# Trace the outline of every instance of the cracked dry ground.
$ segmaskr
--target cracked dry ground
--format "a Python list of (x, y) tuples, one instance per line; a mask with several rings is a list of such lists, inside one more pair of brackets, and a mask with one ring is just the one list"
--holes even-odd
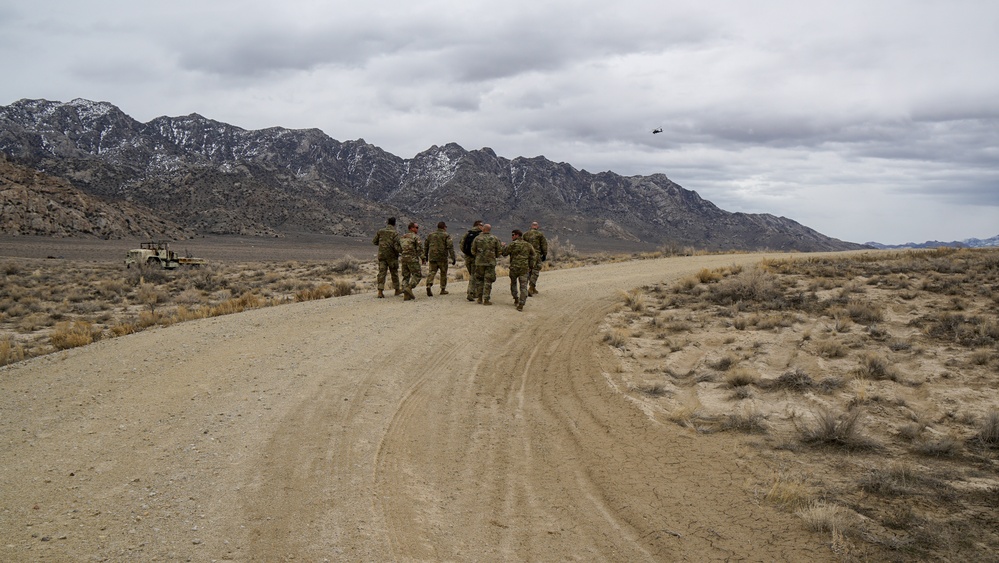
[(722, 434), (703, 441), (677, 425), (650, 417), (623, 390), (612, 350), (601, 341), (600, 326), (620, 302), (619, 290), (680, 279), (704, 268), (755, 263), (761, 254), (649, 260), (547, 272), (523, 314), (514, 309), (503, 278), (494, 286), (495, 307), (468, 304), (458, 282), (447, 297), (379, 300), (367, 294), (274, 307), (151, 330), (22, 362), (0, 370), (0, 561), (120, 560), (267, 561), (400, 560), (818, 561), (835, 559), (826, 535), (808, 531), (796, 516), (757, 499), (753, 492), (771, 478), (770, 467), (736, 437)]

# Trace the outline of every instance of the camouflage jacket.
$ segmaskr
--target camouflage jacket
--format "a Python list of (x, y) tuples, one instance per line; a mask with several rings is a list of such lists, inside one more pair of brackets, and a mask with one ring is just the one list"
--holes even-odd
[(401, 260), (411, 262), (413, 261), (420, 262), (423, 254), (423, 244), (418, 234), (408, 232), (400, 238), (401, 252)]
[(501, 254), (502, 245), (499, 239), (489, 233), (484, 232), (476, 237), (472, 245), (472, 252), (475, 257), (475, 266), (495, 266), (498, 258)]
[(540, 259), (538, 254), (530, 243), (521, 239), (512, 242), (502, 249), (501, 253), (505, 256), (510, 256), (510, 276), (516, 276), (525, 274), (530, 270), (534, 268), (537, 261)]
[(372, 242), (379, 247), (377, 256), (378, 260), (396, 260), (401, 252), (399, 236), (394, 227), (390, 226), (386, 226), (377, 232)]
[(522, 240), (529, 242), (540, 255), (541, 256), (547, 257), (548, 251), (548, 242), (544, 234), (540, 230), (530, 229), (522, 235)]
[(453, 240), (450, 234), (444, 229), (440, 229), (428, 235), (424, 247), (424, 259), (431, 262), (443, 263), (456, 260)]

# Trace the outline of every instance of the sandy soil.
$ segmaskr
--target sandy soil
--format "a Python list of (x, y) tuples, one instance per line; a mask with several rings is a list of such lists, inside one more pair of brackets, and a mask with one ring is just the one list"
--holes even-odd
[(691, 431), (648, 415), (627, 394), (612, 350), (601, 342), (600, 325), (621, 300), (618, 290), (677, 279), (706, 268), (755, 263), (760, 254), (651, 260), (547, 272), (523, 313), (516, 312), (502, 278), (493, 290), (497, 306), (483, 307), (464, 300), (464, 283), (452, 284), (450, 296), (378, 300), (367, 294), (269, 308), (156, 329), (34, 359), (0, 369), (0, 561), (131, 560), (252, 561), (397, 560), (820, 561), (834, 559), (825, 535), (808, 532), (797, 517), (757, 500), (752, 488), (772, 470), (735, 436), (696, 441)]

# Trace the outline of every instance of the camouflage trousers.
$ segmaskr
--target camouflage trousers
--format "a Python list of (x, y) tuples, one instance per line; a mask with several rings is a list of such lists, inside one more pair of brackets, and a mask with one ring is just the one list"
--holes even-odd
[(422, 278), (422, 268), (419, 260), (407, 260), (405, 259), (401, 261), (401, 276), (403, 288), (410, 290), (418, 285)]
[(475, 266), (475, 288), (476, 292), (474, 297), (478, 298), (481, 297), (485, 300), (490, 299), (492, 285), (496, 278), (496, 265)]
[(386, 260), (378, 259), (377, 289), (384, 290), (386, 278), (388, 273), (391, 272), (391, 278), (394, 288), (398, 290), (401, 289), (399, 277), (399, 264), (398, 259)]
[(528, 275), (530, 286), (536, 286), (539, 276), (541, 269), (541, 264), (539, 260), (538, 265), (531, 269)]
[[(529, 294), (528, 291), (529, 270), (517, 271), (519, 272), (511, 271), (510, 274), (510, 285), (511, 293), (515, 301), (521, 305), (525, 304)], [(518, 290), (518, 284), (519, 286), (519, 293)]]
[(475, 275), (474, 256), (466, 256), (464, 258), (464, 262), (468, 277), (468, 285), (466, 293), (466, 296), (473, 299), (476, 298), (477, 293), (475, 279)]
[(430, 261), (428, 267), (428, 272), (426, 286), (429, 288), (433, 286), (436, 275), (439, 270), (440, 274), (440, 286), (442, 290), (445, 290), (447, 286), (448, 263), (446, 260), (440, 262), (434, 261)]

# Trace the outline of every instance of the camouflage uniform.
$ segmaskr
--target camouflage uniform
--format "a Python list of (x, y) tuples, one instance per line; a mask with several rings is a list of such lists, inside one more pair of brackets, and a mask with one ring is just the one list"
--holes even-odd
[(384, 290), (387, 273), (391, 272), (391, 278), (397, 294), (401, 291), (399, 276), (399, 255), (401, 251), (399, 236), (394, 226), (386, 226), (377, 232), (373, 240), (373, 244), (378, 246), (378, 262), (377, 289), (380, 291)]
[(418, 285), (422, 278), (421, 258), (423, 253), (423, 245), (418, 234), (412, 232), (408, 232), (400, 238), (401, 252), (401, 277), (403, 285), (403, 289), (409, 299), (413, 299), (412, 289)]
[(487, 232), (477, 235), (472, 244), (472, 251), (475, 258), (475, 297), (481, 303), (491, 304), (490, 297), (492, 284), (496, 278), (496, 266), (497, 258), (501, 255), (502, 245), (498, 238)]
[(444, 229), (439, 229), (427, 236), (424, 249), (424, 261), (428, 263), (428, 275), (426, 285), (428, 295), (432, 295), (431, 290), (436, 274), (440, 270), (440, 279), (441, 293), (446, 294), (448, 267), (448, 262), (454, 263), (456, 258), (452, 236)]
[[(466, 296), (469, 301), (473, 301), (478, 293), (475, 281), (475, 259), (473, 254), (464, 254), (463, 250), (464, 262), (469, 280), (467, 288)], [(459, 243), (460, 248), (464, 249), (465, 245), (465, 240), (470, 236), (477, 236), (481, 231), (480, 227), (475, 227), (464, 234)]]
[(532, 245), (539, 256), (535, 266), (531, 270), (529, 274), (529, 281), (530, 285), (529, 290), (531, 294), (537, 294), (536, 286), (540, 271), (542, 266), (542, 262), (547, 260), (548, 246), (548, 242), (544, 234), (539, 229), (530, 229), (522, 235), (522, 239)]
[[(511, 257), (509, 271), (511, 293), (517, 306), (518, 310), (522, 310), (529, 295), (528, 286), (528, 280), (529, 274), (539, 260), (539, 256), (531, 244), (520, 238), (510, 243), (502, 249), (502, 255)], [(518, 282), (519, 284), (519, 295), (518, 292)]]

